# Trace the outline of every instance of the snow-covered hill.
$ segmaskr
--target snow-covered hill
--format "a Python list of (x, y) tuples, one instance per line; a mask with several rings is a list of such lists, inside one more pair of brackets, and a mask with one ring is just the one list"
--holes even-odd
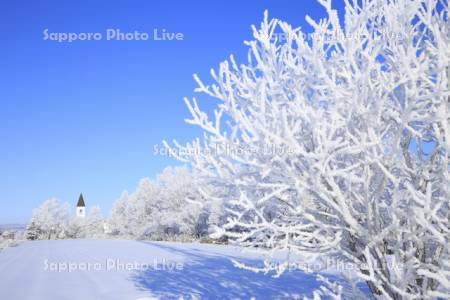
[(309, 295), (318, 286), (314, 275), (292, 270), (279, 278), (235, 268), (229, 259), (234, 258), (255, 264), (262, 262), (256, 255), (244, 254), (238, 249), (230, 246), (115, 240), (58, 240), (56, 241), (45, 241), (25, 242), (16, 247), (6, 249), (0, 253), (0, 299), (14, 300), (39, 299), (118, 299), (122, 300), (148, 298), (177, 299), (182, 295), (186, 300), (195, 297), (205, 299), (218, 298), (227, 299), (231, 298), (248, 299), (254, 295), (257, 299), (294, 298), (304, 294)]
[(26, 226), (26, 224), (0, 224), (0, 231), (6, 231), (4, 230), (15, 231), (21, 231), (25, 230)]

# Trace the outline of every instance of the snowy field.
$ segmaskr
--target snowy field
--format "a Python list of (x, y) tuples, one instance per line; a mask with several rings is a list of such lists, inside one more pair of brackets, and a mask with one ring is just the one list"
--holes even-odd
[(300, 271), (289, 271), (279, 278), (235, 268), (230, 260), (233, 258), (253, 264), (260, 264), (262, 259), (252, 254), (243, 254), (239, 249), (230, 246), (118, 240), (52, 240), (46, 241), (25, 242), (16, 247), (8, 248), (0, 253), (0, 299), (19, 300), (34, 299), (57, 300), (70, 299), (178, 299), (182, 297), (186, 299), (198, 298), (205, 299), (217, 298), (228, 299), (287, 299), (298, 298), (302, 295), (311, 296), (312, 291), (319, 286), (313, 274), (306, 274)]

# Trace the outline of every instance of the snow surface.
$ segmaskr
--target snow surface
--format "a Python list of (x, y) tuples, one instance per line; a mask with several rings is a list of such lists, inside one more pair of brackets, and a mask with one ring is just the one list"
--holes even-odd
[[(312, 291), (319, 287), (314, 274), (306, 274), (298, 270), (288, 272), (279, 278), (236, 268), (230, 260), (235, 259), (254, 265), (261, 264), (261, 258), (254, 254), (244, 253), (238, 248), (223, 245), (187, 244), (160, 242), (117, 240), (51, 240), (41, 241), (25, 242), (16, 247), (8, 248), (0, 252), (0, 299), (20, 300), (33, 299), (57, 300), (72, 299), (165, 299), (194, 298), (249, 299), (253, 296), (257, 299), (296, 298), (302, 295), (311, 295)], [(125, 263), (132, 264), (127, 271)]]

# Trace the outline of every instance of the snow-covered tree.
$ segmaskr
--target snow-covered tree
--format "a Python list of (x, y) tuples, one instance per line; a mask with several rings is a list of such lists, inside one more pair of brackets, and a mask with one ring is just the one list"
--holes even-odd
[(31, 221), (27, 226), (25, 233), (25, 238), (28, 240), (36, 240), (40, 237), (41, 233), (40, 229), (35, 222)]
[(104, 222), (101, 215), (101, 209), (97, 206), (91, 207), (91, 209), (86, 219), (84, 218), (75, 217), (69, 220), (65, 233), (65, 237), (73, 239), (88, 238), (100, 238), (104, 236), (105, 227)]
[(176, 168), (168, 167), (153, 181), (147, 178), (141, 180), (135, 192), (131, 194), (125, 192), (112, 208), (110, 216), (108, 220), (108, 227), (111, 235), (114, 235), (137, 238), (145, 238), (164, 239), (171, 236), (179, 236), (183, 235), (194, 238), (206, 233), (206, 220), (202, 214), (205, 211), (201, 194), (198, 190), (198, 185), (195, 181), (195, 177), (185, 168), (180, 167)]
[(65, 231), (65, 237), (71, 239), (80, 239), (85, 238), (87, 237), (86, 226), (86, 220), (83, 218), (75, 217), (71, 219), (70, 219), (68, 223), (67, 227)]
[(296, 252), (333, 256), (339, 261), (356, 264), (358, 277), (367, 282), (375, 297), (389, 299), (425, 299), (450, 297), (450, 70), (450, 29), (448, 0), (385, 0), (345, 1), (345, 14), (342, 26), (330, 0), (320, 0), (329, 17), (316, 22), (307, 16), (306, 21), (314, 28), (314, 34), (308, 35), (284, 22), (266, 17), (259, 28), (253, 28), (254, 40), (246, 42), (249, 47), (249, 62), (239, 66), (232, 57), (211, 74), (216, 83), (207, 85), (194, 76), (198, 83), (197, 91), (217, 99), (219, 103), (212, 118), (200, 109), (195, 98), (186, 102), (192, 116), (187, 122), (198, 126), (205, 132), (203, 140), (198, 139), (184, 146), (169, 147), (173, 155), (190, 164), (203, 180), (228, 192), (218, 193), (212, 188), (208, 197), (221, 199), (232, 214), (218, 232), (240, 245), (262, 249), (285, 249)]
[(199, 226), (199, 219), (202, 212), (202, 203), (200, 200), (201, 196), (197, 189), (194, 176), (185, 168), (177, 168), (167, 167), (157, 179), (158, 184), (161, 188), (160, 197), (161, 201), (159, 206), (155, 213), (159, 215), (160, 223), (164, 228), (167, 233), (171, 232), (191, 236), (199, 236), (202, 230)]
[(27, 228), (27, 233), (26, 235), (28, 239), (51, 239), (64, 238), (69, 220), (68, 207), (68, 203), (61, 204), (59, 200), (52, 198), (47, 200), (38, 208), (34, 210), (30, 223)]
[(92, 207), (86, 220), (86, 236), (92, 238), (99, 238), (103, 237), (104, 233), (105, 226), (104, 225), (104, 220), (103, 220), (100, 207), (96, 206)]
[(123, 234), (123, 229), (125, 226), (127, 217), (125, 213), (126, 213), (126, 207), (129, 202), (129, 196), (128, 192), (123, 192), (119, 199), (118, 198), (111, 209), (109, 219), (108, 217), (107, 224), (109, 234), (113, 236), (117, 236)]
[(152, 228), (154, 223), (159, 223), (159, 220), (156, 214), (160, 208), (160, 201), (159, 196), (160, 188), (148, 178), (144, 178), (140, 182), (137, 189), (130, 198), (127, 206), (125, 214), (127, 217), (127, 221), (124, 229), (129, 235), (140, 238), (146, 237), (150, 228)]

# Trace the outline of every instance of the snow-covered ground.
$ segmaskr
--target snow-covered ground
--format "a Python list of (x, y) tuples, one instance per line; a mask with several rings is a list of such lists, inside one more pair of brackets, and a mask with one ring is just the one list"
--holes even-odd
[(118, 240), (54, 240), (46, 241), (25, 242), (16, 247), (8, 248), (0, 252), (0, 299), (19, 300), (34, 299), (57, 300), (70, 299), (146, 299), (150, 298), (179, 299), (182, 295), (185, 299), (196, 298), (248, 299), (254, 296), (258, 299), (294, 298), (310, 294), (318, 286), (314, 274), (306, 274), (298, 270), (288, 272), (279, 278), (274, 278), (270, 276), (236, 268), (230, 260), (233, 258), (253, 264), (261, 263), (261, 258), (253, 254), (245, 254), (239, 249), (230, 246)]

